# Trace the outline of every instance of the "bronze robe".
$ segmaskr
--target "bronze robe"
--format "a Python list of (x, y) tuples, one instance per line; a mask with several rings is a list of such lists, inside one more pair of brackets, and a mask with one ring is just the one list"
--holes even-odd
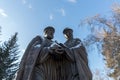
[(77, 39), (77, 38), (70, 41), (66, 41), (65, 43), (65, 46), (69, 47), (65, 49), (66, 53), (74, 57), (74, 61), (75, 62), (71, 63), (72, 70), (73, 78), (72, 80), (92, 80), (92, 74), (89, 68), (88, 63), (87, 54), (85, 48), (80, 40), (81, 39)]
[(71, 77), (72, 76), (70, 62), (71, 64), (72, 58), (72, 56), (68, 54), (67, 56), (67, 54), (59, 55), (51, 54), (49, 53), (49, 49), (51, 45), (52, 43), (53, 45), (53, 41), (47, 39), (43, 39), (39, 36), (36, 37), (31, 41), (26, 50), (21, 61), (19, 70), (17, 76), (16, 80), (72, 80)]

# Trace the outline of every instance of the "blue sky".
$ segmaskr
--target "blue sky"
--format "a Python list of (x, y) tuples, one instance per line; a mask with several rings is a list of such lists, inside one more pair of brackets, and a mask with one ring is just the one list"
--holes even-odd
[[(31, 39), (37, 35), (43, 35), (43, 30), (46, 26), (50, 25), (55, 27), (56, 31), (54, 38), (54, 40), (58, 40), (58, 42), (62, 42), (62, 44), (65, 40), (64, 35), (63, 37), (62, 31), (65, 27), (69, 27), (73, 29), (74, 31), (74, 36), (77, 37), (81, 38), (82, 40), (87, 36), (88, 30), (85, 28), (80, 28), (78, 25), (80, 24), (80, 20), (84, 19), (84, 18), (93, 16), (97, 14), (106, 15), (110, 13), (112, 4), (116, 2), (120, 2), (120, 1), (116, 0), (0, 0), (0, 24), (2, 27), (2, 34), (0, 39), (3, 41), (8, 40), (8, 38), (16, 32), (18, 32), (18, 43), (20, 46), (20, 51), (25, 50), (26, 46), (27, 46)], [(103, 65), (103, 61), (101, 59), (101, 55), (97, 54), (97, 50), (89, 54), (90, 67), (92, 70), (99, 69), (103, 69), (103, 67), (98, 67), (102, 65)], [(22, 52), (21, 53), (22, 55)]]

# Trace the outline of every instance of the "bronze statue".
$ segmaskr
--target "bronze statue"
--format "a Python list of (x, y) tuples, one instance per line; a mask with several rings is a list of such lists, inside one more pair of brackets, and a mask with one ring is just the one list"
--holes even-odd
[(66, 44), (59, 43), (56, 41), (52, 41), (52, 40), (54, 36), (55, 29), (51, 26), (49, 26), (44, 29), (44, 38), (40, 37), (41, 36), (36, 36), (29, 44), (22, 58), (16, 80), (92, 80), (92, 75), (90, 70), (88, 66), (87, 54), (84, 47), (79, 39), (75, 39), (73, 38), (72, 29), (66, 28), (63, 32), (65, 35), (67, 39), (68, 40), (64, 43)]
[(44, 39), (43, 39), (39, 36), (37, 36), (31, 41), (26, 50), (21, 61), (19, 70), (17, 76), (16, 80), (59, 80), (60, 75), (59, 70), (59, 65), (60, 65), (59, 63), (60, 57), (59, 57), (63, 50), (52, 41), (55, 30), (53, 27), (49, 26), (44, 29)]
[[(66, 46), (65, 52), (70, 55), (72, 55), (70, 56), (74, 58), (73, 59), (71, 58), (73, 61), (72, 63), (71, 61), (71, 65), (72, 73), (71, 71), (72, 75), (72, 79), (70, 80), (92, 80), (92, 74), (89, 68), (88, 63), (87, 54), (85, 48), (82, 43), (80, 39), (78, 38), (73, 38), (73, 30), (70, 28), (65, 28), (63, 31), (63, 33), (65, 37), (67, 40), (64, 44), (64, 46)], [(67, 80), (69, 80), (68, 78)]]

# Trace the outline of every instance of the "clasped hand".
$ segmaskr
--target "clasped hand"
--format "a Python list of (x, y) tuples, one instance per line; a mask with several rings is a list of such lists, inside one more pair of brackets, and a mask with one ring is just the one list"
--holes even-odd
[(63, 54), (64, 52), (64, 48), (61, 46), (57, 44), (52, 44), (50, 47), (50, 53), (53, 54)]

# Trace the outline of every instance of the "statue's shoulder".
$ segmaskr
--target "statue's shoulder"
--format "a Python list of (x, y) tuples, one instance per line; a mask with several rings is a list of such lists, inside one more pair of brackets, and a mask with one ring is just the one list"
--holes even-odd
[(35, 36), (30, 42), (28, 46), (30, 48), (33, 46), (35, 46), (42, 43), (43, 42), (43, 38), (40, 36)]
[(40, 36), (38, 35), (33, 38), (34, 39), (44, 39)]
[(32, 39), (33, 42), (37, 42), (35, 41), (42, 43), (43, 39), (41, 36), (38, 35), (36, 36)]
[(73, 39), (75, 40), (75, 42), (79, 43), (83, 42), (78, 38)]

